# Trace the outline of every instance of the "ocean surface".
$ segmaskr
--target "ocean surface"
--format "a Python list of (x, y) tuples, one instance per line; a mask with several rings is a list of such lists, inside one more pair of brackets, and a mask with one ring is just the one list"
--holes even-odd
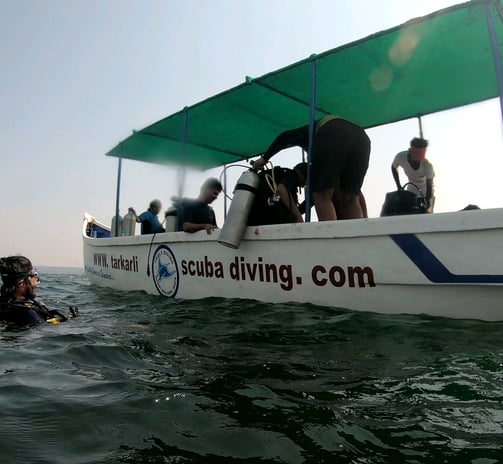
[(136, 293), (119, 293), (91, 286), (80, 271), (54, 270), (41, 274), (38, 298), (57, 310), (78, 305), (82, 317), (65, 323), (15, 331), (0, 327), (0, 463), (24, 463), (183, 463), (463, 463), (486, 464), (503, 462), (503, 324), (418, 316), (391, 316), (298, 304), (265, 304), (252, 301), (213, 299), (194, 301), (178, 301)]

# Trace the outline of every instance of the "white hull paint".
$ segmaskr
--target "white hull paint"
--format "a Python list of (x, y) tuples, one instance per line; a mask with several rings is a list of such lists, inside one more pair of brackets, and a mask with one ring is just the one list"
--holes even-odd
[(403, 313), (488, 320), (503, 320), (503, 208), (437, 214), (402, 216), (356, 220), (254, 227), (248, 228), (240, 248), (236, 250), (226, 248), (217, 242), (219, 230), (208, 236), (204, 231), (193, 234), (179, 232), (145, 236), (106, 238), (89, 238), (85, 233), (88, 220), (84, 221), (83, 233), (85, 270), (89, 280), (96, 285), (123, 291), (138, 291), (184, 299), (197, 299), (212, 297), (255, 299), (266, 302), (307, 302), (319, 305), (390, 314)]

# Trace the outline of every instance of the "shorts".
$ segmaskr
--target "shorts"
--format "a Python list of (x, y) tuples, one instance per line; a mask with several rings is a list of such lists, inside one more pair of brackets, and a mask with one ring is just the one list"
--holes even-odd
[(368, 168), (371, 142), (364, 130), (358, 126), (342, 119), (334, 119), (325, 123), (315, 134), (311, 164), (311, 192), (319, 192), (330, 189), (339, 188), (341, 191), (358, 195)]

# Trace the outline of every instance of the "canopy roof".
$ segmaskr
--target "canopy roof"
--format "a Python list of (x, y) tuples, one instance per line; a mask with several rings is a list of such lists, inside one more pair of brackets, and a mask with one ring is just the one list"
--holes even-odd
[(238, 161), (262, 153), (279, 133), (308, 123), (311, 89), (312, 61), (316, 59), (316, 118), (332, 113), (368, 128), (486, 100), (499, 95), (485, 9), (489, 8), (494, 23), (500, 58), (503, 39), (503, 11), (500, 0), (473, 0), (466, 3), (453, 6), (352, 43), (333, 49), (244, 83), (173, 114), (135, 133), (110, 150), (107, 155), (155, 163), (184, 165), (204, 169)]

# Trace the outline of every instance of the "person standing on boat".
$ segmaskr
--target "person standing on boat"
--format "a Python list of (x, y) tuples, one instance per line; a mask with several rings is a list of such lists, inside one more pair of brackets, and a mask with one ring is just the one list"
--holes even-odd
[(413, 138), (410, 143), (410, 148), (397, 154), (394, 159), (391, 166), (392, 174), (398, 190), (403, 190), (399, 177), (398, 166), (403, 169), (408, 179), (408, 184), (405, 189), (417, 195), (417, 197), (426, 201), (426, 212), (432, 213), (434, 204), (434, 177), (435, 175), (433, 166), (426, 158), (426, 152), (428, 145), (428, 141), (422, 138)]
[(160, 222), (157, 216), (160, 212), (162, 207), (161, 201), (157, 199), (153, 199), (150, 203), (148, 210), (142, 213), (138, 216), (133, 208), (129, 208), (134, 215), (137, 223), (141, 223), (141, 235), (160, 233), (165, 231)]
[(253, 225), (280, 224), (286, 223), (303, 222), (302, 214), (299, 209), (297, 192), (299, 188), (305, 186), (307, 174), (307, 163), (300, 163), (292, 169), (284, 168), (277, 166), (270, 170), (266, 170), (259, 173), (259, 183), (253, 205), (249, 215), (247, 225)]
[(37, 325), (44, 322), (53, 323), (57, 323), (65, 321), (70, 317), (76, 317), (79, 309), (70, 307), (71, 315), (66, 316), (58, 311), (49, 309), (46, 305), (41, 302), (35, 301), (36, 291), (36, 287), (40, 281), (38, 273), (34, 268), (30, 260), (23, 256), (10, 256), (0, 258), (0, 272), (2, 280), (2, 285), (0, 289), (0, 321), (22, 326)]
[(215, 200), (223, 189), (222, 185), (218, 179), (214, 178), (209, 178), (201, 185), (199, 196), (194, 200), (187, 199), (183, 201), (183, 206), (181, 212), (182, 218), (180, 222), (182, 231), (191, 233), (204, 230), (210, 235), (213, 230), (217, 228), (217, 225), (214, 211), (209, 205)]
[[(337, 116), (330, 115), (316, 121), (311, 160), (311, 173), (310, 190), (319, 221), (336, 220), (337, 215), (334, 203), (332, 199), (335, 192), (339, 194), (341, 203), (345, 211), (344, 216), (351, 219), (364, 217), (360, 204), (359, 197), (364, 177), (368, 168), (371, 143), (365, 131), (359, 126)], [(252, 164), (255, 169), (262, 169), (272, 156), (281, 150), (295, 146), (308, 150), (309, 140), (309, 124), (296, 129), (286, 131), (278, 135), (266, 151), (261, 157)]]

